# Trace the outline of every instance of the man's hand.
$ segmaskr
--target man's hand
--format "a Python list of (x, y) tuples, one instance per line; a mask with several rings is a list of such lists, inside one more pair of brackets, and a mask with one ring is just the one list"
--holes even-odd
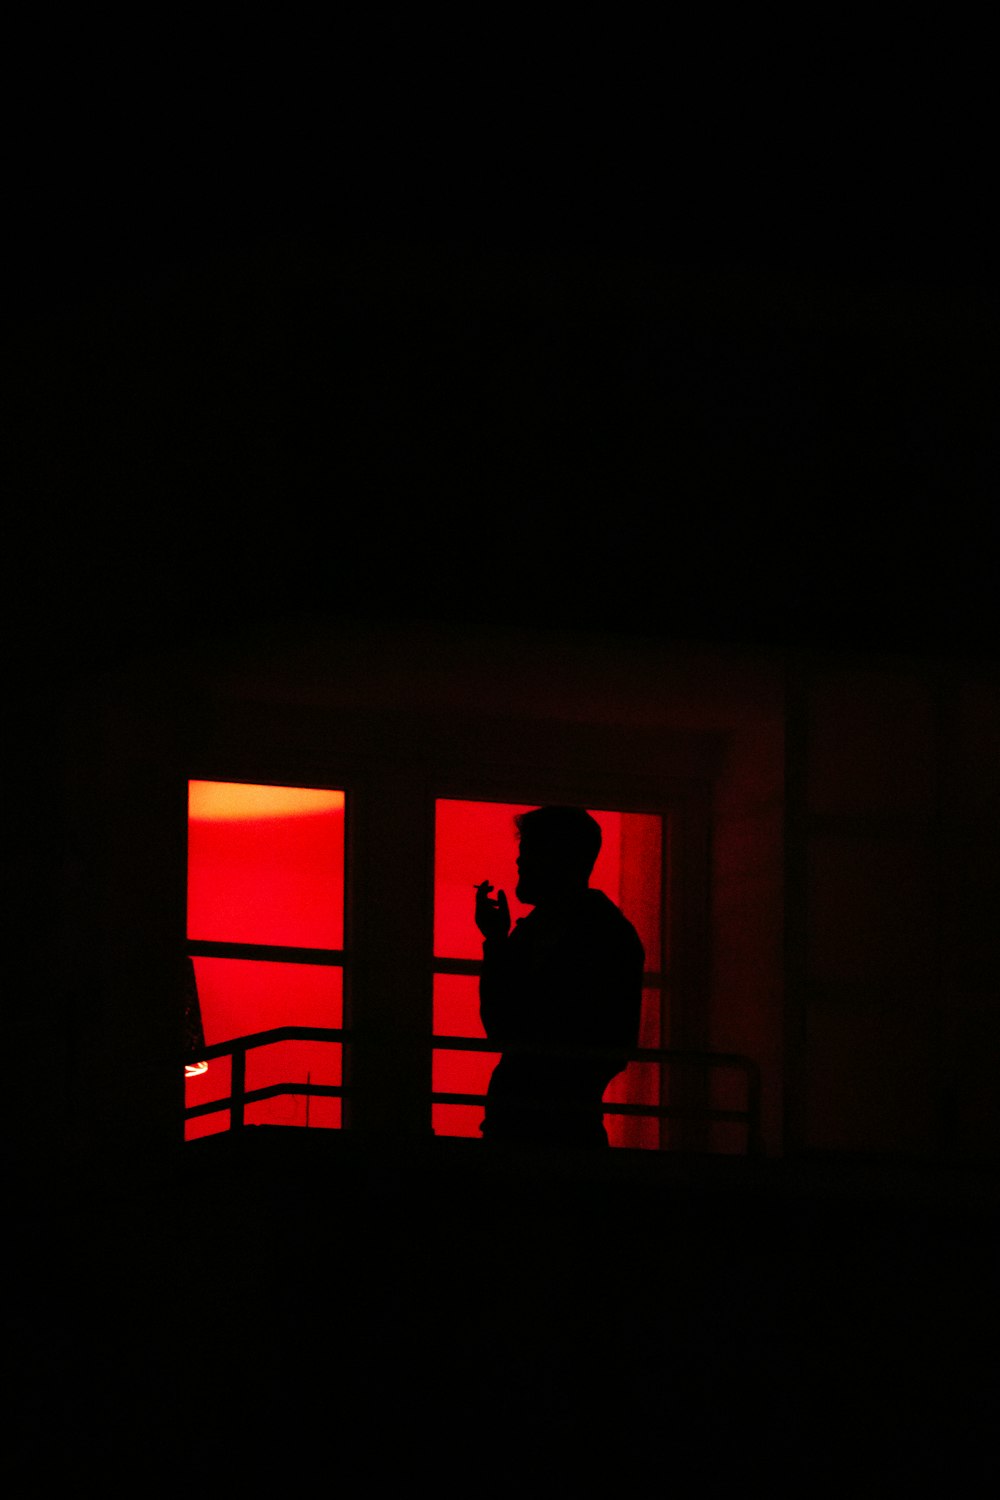
[(508, 902), (504, 890), (498, 890), (495, 900), (489, 896), (494, 887), (488, 880), (476, 885), (475, 922), (486, 940), (505, 938), (509, 933), (511, 922)]

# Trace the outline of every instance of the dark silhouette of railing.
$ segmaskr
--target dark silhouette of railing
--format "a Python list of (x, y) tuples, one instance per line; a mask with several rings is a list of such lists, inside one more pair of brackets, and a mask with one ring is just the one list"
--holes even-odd
[[(746, 1153), (753, 1156), (761, 1152), (761, 1085), (758, 1064), (744, 1055), (691, 1049), (566, 1048), (559, 1055), (583, 1058), (625, 1057), (628, 1062), (734, 1070), (744, 1075), (746, 1102), (744, 1109), (716, 1108), (706, 1103), (648, 1104), (603, 1103), (603, 1113), (702, 1122), (734, 1122), (746, 1127)], [(344, 1044), (352, 1039), (347, 1029), (288, 1025), (199, 1048), (184, 1056), (187, 1064), (228, 1056), (232, 1058), (229, 1096), (184, 1108), (185, 1120), (229, 1109), (231, 1132), (244, 1127), (246, 1105), (281, 1095), (344, 1097), (350, 1093), (350, 1086), (287, 1082), (246, 1090), (246, 1053), (256, 1048), (290, 1040), (307, 1040)], [(432, 1049), (499, 1053), (498, 1043), (487, 1039), (436, 1035), (421, 1040)], [(486, 1095), (433, 1090), (429, 1101), (436, 1104), (483, 1105)], [(550, 1053), (552, 1049), (530, 1044), (504, 1045), (504, 1052)]]
[(282, 1083), (251, 1090), (246, 1090), (246, 1053), (256, 1048), (292, 1040), (307, 1040), (342, 1044), (350, 1040), (350, 1033), (345, 1029), (287, 1025), (199, 1048), (187, 1053), (184, 1058), (185, 1065), (226, 1056), (231, 1056), (230, 1096), (185, 1108), (184, 1117), (190, 1119), (226, 1109), (230, 1110), (230, 1130), (237, 1130), (244, 1126), (246, 1104), (282, 1095), (300, 1095), (330, 1097), (342, 1097), (350, 1091), (345, 1085), (323, 1085), (311, 1083)]

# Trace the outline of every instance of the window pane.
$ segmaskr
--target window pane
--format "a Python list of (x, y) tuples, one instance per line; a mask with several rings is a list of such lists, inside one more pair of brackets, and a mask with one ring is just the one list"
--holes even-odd
[[(185, 1121), (185, 1141), (190, 1141), (205, 1136), (228, 1131), (230, 1127), (230, 1113), (228, 1109), (214, 1112), (210, 1114), (193, 1118)], [(195, 1100), (189, 1099), (189, 1103), (194, 1104)]]
[[(659, 972), (663, 964), (661, 947), (662, 907), (662, 854), (663, 818), (653, 815), (626, 813), (616, 814), (594, 813), (600, 823), (606, 821), (605, 840), (611, 837), (616, 817), (618, 828), (618, 880), (615, 889), (600, 876), (602, 853), (595, 868), (595, 883), (618, 904), (637, 930), (645, 950), (645, 965), (647, 972)], [(642, 1045), (659, 1045), (644, 1041)]]
[(483, 1118), (483, 1106), (435, 1104), (432, 1107), (432, 1127), (434, 1135), (441, 1136), (472, 1137), (482, 1140), (480, 1125)]
[[(338, 967), (206, 957), (195, 957), (194, 962), (206, 1046), (287, 1024), (335, 1027), (342, 1025), (342, 970)], [(251, 1050), (247, 1055), (246, 1085), (249, 1090), (281, 1082), (307, 1083), (340, 1084), (342, 1048), (340, 1043), (293, 1041)], [(245, 1117), (249, 1123), (306, 1124), (306, 1098), (288, 1095), (248, 1105)], [(309, 1126), (339, 1127), (341, 1100), (316, 1098), (309, 1100)], [(202, 1089), (211, 1088), (213, 1072), (225, 1068), (224, 1085), (188, 1101), (222, 1097), (229, 1090), (229, 1059), (212, 1060), (199, 1083)]]
[(479, 1014), (479, 981), (477, 976), (463, 975), (436, 974), (434, 978), (433, 1001), (433, 1030), (436, 1035), (484, 1038), (485, 1034)]
[(487, 878), (507, 893), (513, 921), (531, 910), (515, 898), (517, 848), (512, 820), (517, 813), (528, 811), (532, 804), (509, 804), (439, 799), (436, 804), (434, 919), (434, 951), (440, 956), (477, 959), (482, 957), (482, 938), (474, 922), (474, 887)]
[(432, 1086), (434, 1092), (459, 1092), (485, 1095), (493, 1071), (500, 1058), (500, 1052), (465, 1052), (435, 1049), (432, 1062)]
[[(254, 1049), (247, 1054), (246, 1087), (251, 1090), (281, 1083), (337, 1085), (341, 1083), (341, 1045), (304, 1041), (287, 1041), (267, 1047)], [(341, 1099), (284, 1094), (247, 1105), (245, 1119), (250, 1124), (277, 1124), (316, 1128), (340, 1128)]]
[(287, 1024), (340, 1027), (342, 1016), (342, 969), (334, 966), (249, 960), (198, 956), (194, 960), (206, 1046)]
[[(483, 942), (474, 922), (474, 887), (486, 878), (507, 893), (513, 921), (531, 910), (515, 898), (517, 845), (513, 817), (535, 804), (512, 804), (439, 799), (436, 804), (435, 884), (435, 954), (451, 958), (481, 958)], [(603, 843), (590, 882), (617, 903), (636, 927), (645, 949), (647, 970), (657, 971), (662, 963), (660, 938), (662, 818), (657, 815), (613, 812), (588, 809), (602, 827)]]
[[(494, 1068), (499, 1059), (499, 1053), (459, 1052), (434, 1049), (432, 1065), (432, 1085), (435, 1092), (453, 1092), (485, 1094)], [(481, 1138), (480, 1127), (484, 1112), (484, 1105), (436, 1104), (432, 1104), (432, 1129), (436, 1135), (460, 1136)]]
[(188, 936), (192, 939), (340, 949), (343, 945), (344, 870), (344, 794), (340, 791), (222, 782), (193, 781), (189, 783), (188, 858)]

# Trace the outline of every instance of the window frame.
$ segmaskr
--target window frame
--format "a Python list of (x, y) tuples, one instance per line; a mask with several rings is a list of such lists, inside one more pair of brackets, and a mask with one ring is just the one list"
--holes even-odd
[[(436, 807), (439, 799), (535, 806), (565, 804), (616, 812), (658, 816), (661, 820), (660, 970), (644, 972), (642, 990), (658, 989), (660, 1048), (703, 1050), (707, 1047), (710, 789), (707, 782), (635, 776), (510, 771), (478, 774), (456, 773), (434, 778), (431, 800), (432, 842), (430, 872), (433, 911), (435, 869)], [(660, 1064), (658, 1102), (663, 1107), (670, 1101), (694, 1111), (708, 1107), (708, 1086), (706, 1077), (670, 1081), (668, 1066)], [(708, 1124), (695, 1119), (670, 1120), (660, 1118), (659, 1149), (707, 1150)], [(434, 951), (433, 916), (428, 967), (431, 996), (436, 973), (479, 975), (483, 960), (439, 958)], [(434, 1050), (433, 1003), (431, 999), (430, 1049)], [(535, 793), (534, 798), (524, 797), (526, 787)]]

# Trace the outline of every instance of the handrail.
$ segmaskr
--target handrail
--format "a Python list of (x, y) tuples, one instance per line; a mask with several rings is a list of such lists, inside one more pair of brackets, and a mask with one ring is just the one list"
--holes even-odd
[[(761, 1150), (761, 1085), (759, 1065), (746, 1055), (697, 1049), (645, 1048), (559, 1047), (559, 1057), (625, 1059), (626, 1063), (639, 1062), (694, 1064), (735, 1069), (744, 1072), (748, 1094), (745, 1110), (703, 1108), (691, 1106), (603, 1103), (602, 1108), (605, 1114), (738, 1122), (747, 1125), (747, 1154), (758, 1154)], [(184, 1107), (185, 1120), (230, 1108), (230, 1130), (244, 1128), (246, 1104), (285, 1094), (343, 1098), (351, 1090), (345, 1085), (282, 1083), (248, 1091), (246, 1087), (246, 1052), (287, 1040), (350, 1042), (353, 1033), (344, 1028), (286, 1025), (194, 1049), (184, 1056), (185, 1064), (230, 1055), (232, 1062), (229, 1097)], [(479, 1037), (443, 1036), (409, 1032), (405, 1040), (437, 1050), (447, 1050), (552, 1055), (552, 1044), (531, 1043), (499, 1043)], [(432, 1090), (431, 1103), (484, 1104), (486, 1095)]]
[[(625, 1058), (627, 1062), (692, 1063), (710, 1067), (726, 1067), (742, 1071), (746, 1081), (746, 1109), (738, 1110), (693, 1106), (602, 1103), (602, 1113), (655, 1118), (698, 1119), (709, 1121), (735, 1121), (747, 1127), (747, 1154), (756, 1156), (762, 1152), (761, 1121), (761, 1085), (759, 1065), (751, 1058), (742, 1054), (715, 1052), (703, 1049), (559, 1047), (559, 1056), (579, 1059), (612, 1057)], [(550, 1055), (553, 1050), (551, 1044), (523, 1043), (499, 1044), (489, 1039), (433, 1036), (432, 1043), (435, 1049), (488, 1052), (513, 1052), (532, 1055)], [(433, 1103), (486, 1104), (486, 1095), (435, 1091), (431, 1096)]]
[(287, 1040), (349, 1041), (352, 1034), (347, 1029), (296, 1025), (284, 1025), (214, 1044), (203, 1046), (185, 1053), (184, 1062), (200, 1061), (227, 1055), (238, 1048), (243, 1051)]
[(191, 1063), (229, 1055), (232, 1059), (229, 1097), (199, 1105), (184, 1107), (184, 1120), (230, 1108), (230, 1130), (241, 1130), (245, 1124), (245, 1108), (248, 1103), (282, 1094), (303, 1094), (341, 1098), (347, 1091), (344, 1085), (294, 1084), (279, 1084), (247, 1092), (245, 1084), (246, 1052), (252, 1049), (288, 1040), (309, 1040), (339, 1042), (350, 1041), (351, 1034), (347, 1029), (286, 1025), (195, 1049), (185, 1054), (184, 1063)]

